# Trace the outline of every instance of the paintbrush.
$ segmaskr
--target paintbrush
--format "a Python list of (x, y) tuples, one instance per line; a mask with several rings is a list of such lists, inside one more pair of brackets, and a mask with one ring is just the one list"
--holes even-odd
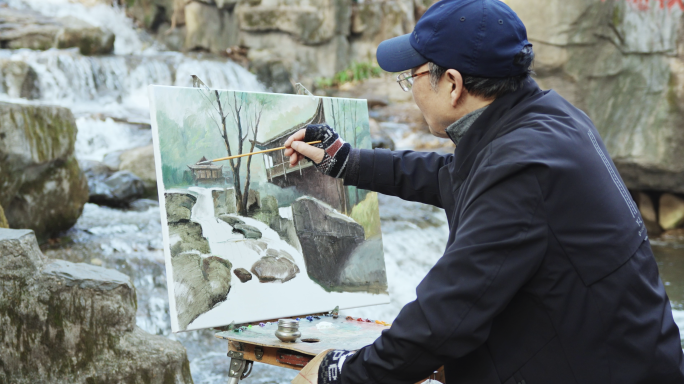
[[(228, 160), (243, 157), (264, 153), (285, 149), (287, 147), (284, 146), (260, 151), (237, 155), (221, 158), (211, 160), (207, 160), (202, 162), (198, 162), (197, 165), (209, 165), (213, 162)], [(317, 144), (321, 143), (321, 141), (314, 141), (306, 143), (310, 145)]]

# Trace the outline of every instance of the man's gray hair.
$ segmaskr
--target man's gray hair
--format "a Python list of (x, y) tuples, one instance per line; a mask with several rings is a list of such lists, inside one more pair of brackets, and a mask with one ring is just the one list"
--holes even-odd
[[(523, 48), (520, 53), (515, 56), (515, 64), (527, 68), (523, 74), (511, 77), (503, 78), (488, 78), (476, 77), (461, 73), (463, 80), (464, 87), (471, 95), (483, 97), (487, 99), (497, 98), (505, 94), (520, 89), (527, 78), (534, 73), (532, 66), (534, 59), (534, 53), (531, 45)], [(428, 66), (431, 87), (436, 93), (439, 82), (447, 69), (429, 61)]]

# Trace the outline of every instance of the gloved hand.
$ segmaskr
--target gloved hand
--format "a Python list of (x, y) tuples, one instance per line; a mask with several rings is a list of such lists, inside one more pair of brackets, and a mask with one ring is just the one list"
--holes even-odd
[[(297, 164), (301, 158), (306, 158), (312, 161), (318, 170), (324, 174), (338, 178), (344, 177), (345, 168), (351, 149), (351, 145), (344, 142), (336, 131), (327, 125), (321, 124), (319, 125), (310, 125), (292, 135), (285, 143), (285, 155), (290, 157), (290, 164), (293, 166)], [(305, 142), (322, 141), (319, 144), (309, 145)]]

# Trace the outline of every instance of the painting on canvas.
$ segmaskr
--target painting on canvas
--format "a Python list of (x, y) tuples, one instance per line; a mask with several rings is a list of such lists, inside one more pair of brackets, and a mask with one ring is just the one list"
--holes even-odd
[(371, 148), (367, 106), (364, 100), (214, 90), (202, 88), (150, 86), (150, 103), (164, 242), (172, 327), (174, 332), (328, 311), (339, 305), (341, 309), (389, 302), (380, 226), (377, 194), (342, 184), (342, 180), (324, 176), (307, 160), (292, 168), (282, 150), (207, 164), (203, 161), (280, 147), (291, 134), (309, 124), (328, 124), (355, 148)]

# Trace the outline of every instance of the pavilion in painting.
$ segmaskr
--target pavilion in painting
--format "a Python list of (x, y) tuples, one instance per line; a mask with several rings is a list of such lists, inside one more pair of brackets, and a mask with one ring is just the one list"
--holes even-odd
[(195, 185), (204, 184), (215, 184), (217, 183), (222, 184), (226, 182), (226, 179), (223, 175), (223, 166), (211, 164), (207, 165), (198, 165), (202, 162), (207, 161), (206, 157), (203, 156), (198, 162), (192, 165), (188, 165)]

